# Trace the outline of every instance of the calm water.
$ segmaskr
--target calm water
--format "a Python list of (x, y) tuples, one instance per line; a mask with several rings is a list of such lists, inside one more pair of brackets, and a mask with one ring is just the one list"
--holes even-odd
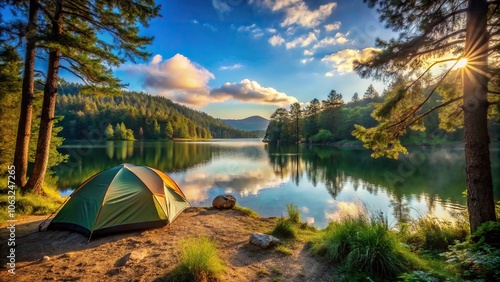
[[(126, 162), (146, 165), (167, 172), (179, 185), (193, 206), (209, 206), (214, 197), (223, 193), (232, 193), (237, 199), (238, 205), (250, 208), (265, 216), (275, 216), (286, 215), (286, 203), (295, 203), (302, 212), (302, 218), (320, 228), (326, 226), (329, 220), (335, 219), (339, 207), (362, 201), (371, 211), (382, 211), (392, 224), (429, 213), (444, 218), (452, 218), (451, 214), (466, 203), (462, 193), (466, 188), (465, 181), (463, 148), (410, 148), (410, 155), (404, 156), (399, 160), (372, 159), (369, 152), (359, 147), (297, 146), (271, 146), (254, 139), (234, 140), (216, 140), (208, 142), (145, 142), (111, 141), (99, 144), (79, 144), (62, 146), (59, 150), (70, 155), (69, 161), (55, 169), (59, 178), (58, 185), (63, 194), (68, 194), (87, 178), (100, 171)], [(496, 147), (492, 152), (492, 172), (500, 171), (500, 150)], [(500, 176), (494, 173), (495, 198), (500, 200)]]

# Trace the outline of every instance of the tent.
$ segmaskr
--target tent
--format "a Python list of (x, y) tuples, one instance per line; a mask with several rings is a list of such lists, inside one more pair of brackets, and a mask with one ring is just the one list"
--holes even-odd
[(166, 174), (153, 168), (131, 164), (123, 164), (95, 174), (80, 185), (71, 195), (67, 202), (57, 214), (47, 228), (49, 230), (70, 230), (82, 233), (90, 238), (111, 233), (162, 226), (172, 222), (189, 204), (184, 194), (174, 181)]

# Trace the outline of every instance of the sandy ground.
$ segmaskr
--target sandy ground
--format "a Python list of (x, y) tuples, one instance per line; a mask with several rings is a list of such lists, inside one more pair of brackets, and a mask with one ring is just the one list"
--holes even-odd
[[(65, 231), (49, 231), (37, 232), (38, 225), (47, 216), (28, 216), (20, 218), (16, 224), (16, 253), (15, 275), (8, 273), (6, 257), (8, 253), (7, 239), (9, 234), (5, 223), (1, 223), (0, 244), (2, 266), (0, 274), (0, 281), (40, 281), (44, 280), (67, 281), (162, 281), (166, 274), (178, 265), (180, 258), (179, 240), (192, 236), (206, 236), (215, 240), (221, 257), (226, 263), (226, 272), (220, 276), (220, 281), (332, 281), (336, 271), (323, 260), (313, 257), (303, 243), (294, 243), (292, 255), (286, 255), (271, 248), (263, 250), (248, 243), (249, 235), (256, 232), (264, 233), (271, 230), (276, 222), (276, 218), (251, 218), (235, 210), (222, 211), (202, 208), (188, 208), (171, 225), (161, 228), (135, 232), (125, 233), (98, 238), (89, 242), (82, 234)], [(126, 261), (127, 256), (134, 251), (145, 258)], [(48, 256), (49, 260), (43, 260), (43, 256)]]

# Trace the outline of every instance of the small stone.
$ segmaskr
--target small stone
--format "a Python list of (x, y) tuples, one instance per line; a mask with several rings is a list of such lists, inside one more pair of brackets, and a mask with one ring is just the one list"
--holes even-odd
[(146, 249), (139, 249), (131, 252), (130, 255), (129, 260), (138, 261), (140, 261), (145, 258), (148, 254), (148, 250)]
[(50, 257), (48, 256), (43, 256), (42, 260), (45, 261), (50, 260)]
[(268, 248), (275, 245), (279, 243), (280, 241), (279, 239), (271, 235), (263, 234), (259, 233), (255, 233), (250, 236), (249, 242), (264, 249)]
[(212, 203), (212, 206), (217, 209), (232, 209), (236, 204), (236, 200), (234, 196), (230, 194), (223, 194), (225, 195), (220, 195), (215, 198)]

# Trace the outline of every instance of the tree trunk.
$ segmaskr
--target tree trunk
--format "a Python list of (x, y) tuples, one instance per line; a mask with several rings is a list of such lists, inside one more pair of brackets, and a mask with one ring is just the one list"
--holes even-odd
[(464, 136), (466, 171), (467, 187), (467, 202), (471, 232), (475, 231), (482, 223), (495, 220), (495, 210), (489, 148), (489, 139), (487, 125), (487, 119), (488, 103), (487, 99), (488, 69), (488, 50), (487, 13), (488, 6), (486, 0), (469, 0), (467, 15), (465, 56), (468, 60), (468, 64), (464, 71), (463, 77), (464, 81)]
[(31, 134), (32, 115), (33, 109), (34, 83), (34, 70), (36, 51), (36, 41), (35, 37), (37, 32), (37, 22), (39, 10), (39, 0), (31, 0), (29, 5), (29, 15), (27, 28), (26, 45), (26, 49), (23, 74), (21, 107), (16, 140), (16, 144), (14, 156), (14, 165), (16, 169), (16, 184), (20, 187), (24, 187), (26, 184), (26, 178), (28, 166), (29, 149), (29, 145)]
[[(55, 108), (57, 96), (58, 73), (60, 64), (60, 49), (57, 47), (51, 49), (49, 53), (47, 77), (44, 89), (44, 93), (42, 109), (35, 160), (33, 170), (29, 180), (25, 188), (36, 194), (43, 194), (42, 184), (44, 180), (48, 165), (50, 149), (50, 144), (54, 120)], [(52, 28), (53, 38), (56, 43), (62, 32), (62, 28), (59, 22), (61, 16), (62, 4), (62, 0), (56, 2), (57, 4), (54, 19), (52, 22)]]

